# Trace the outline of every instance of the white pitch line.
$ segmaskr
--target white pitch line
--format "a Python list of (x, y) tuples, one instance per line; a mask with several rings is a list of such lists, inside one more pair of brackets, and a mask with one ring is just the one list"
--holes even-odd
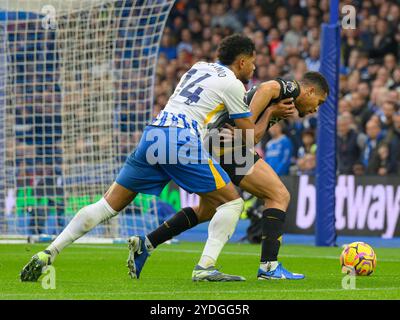
[[(353, 293), (361, 291), (394, 291), (398, 290), (400, 293), (400, 287), (389, 287), (385, 288), (383, 287), (381, 288), (359, 288), (351, 290), (346, 290), (341, 288), (335, 289), (267, 289), (263, 290), (258, 289), (252, 290), (225, 290), (220, 294), (230, 293), (228, 294), (251, 293), (270, 293), (274, 292), (279, 293), (296, 293), (305, 292), (309, 293), (316, 292), (342, 292)], [(109, 295), (162, 295), (195, 294), (216, 294), (215, 290), (210, 290), (206, 291), (201, 289), (194, 291), (189, 290), (175, 291), (144, 291), (122, 292), (117, 292), (75, 293), (57, 293), (53, 294), (49, 293), (35, 293), (35, 296), (47, 296), (49, 295), (54, 296), (58, 295), (67, 296), (86, 296)], [(14, 294), (0, 294), (0, 297), (5, 297), (22, 296), (29, 295), (22, 293), (16, 293)]]
[[(286, 258), (315, 259), (326, 259), (337, 260), (339, 256), (325, 255), (311, 255), (307, 256), (303, 255), (281, 254), (278, 256)], [(173, 249), (161, 248), (156, 251), (168, 252), (185, 253), (196, 253), (201, 254), (201, 250), (183, 249)], [(259, 256), (259, 253), (248, 252), (226, 251), (222, 251), (221, 255), (222, 254), (234, 255), (249, 256)], [(79, 245), (80, 248), (91, 248), (106, 249), (127, 250), (125, 247), (99, 246), (83, 245)], [(400, 262), (400, 259), (389, 259), (385, 258), (381, 259), (378, 257), (377, 261), (388, 262)]]

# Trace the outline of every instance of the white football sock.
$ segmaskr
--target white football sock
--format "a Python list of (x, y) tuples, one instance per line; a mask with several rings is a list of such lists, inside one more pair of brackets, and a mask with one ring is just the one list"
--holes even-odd
[(260, 265), (260, 269), (261, 269), (266, 272), (270, 271), (274, 271), (277, 267), (278, 265), (278, 261), (268, 261), (264, 263), (261, 263)]
[(218, 207), (216, 212), (210, 222), (208, 229), (208, 238), (200, 260), (198, 265), (204, 268), (207, 268), (215, 265), (221, 251), (225, 244), (233, 234), (240, 216), (243, 210), (244, 202), (241, 197), (237, 199), (226, 203)]
[(49, 246), (46, 250), (51, 251), (52, 261), (54, 261), (55, 257), (66, 247), (101, 223), (104, 222), (118, 214), (118, 212), (112, 209), (105, 199), (103, 197), (97, 202), (82, 208), (78, 212), (62, 232)]
[(215, 266), (216, 262), (214, 259), (206, 255), (202, 255), (199, 261), (198, 265), (202, 267), (203, 268), (207, 268), (211, 266)]

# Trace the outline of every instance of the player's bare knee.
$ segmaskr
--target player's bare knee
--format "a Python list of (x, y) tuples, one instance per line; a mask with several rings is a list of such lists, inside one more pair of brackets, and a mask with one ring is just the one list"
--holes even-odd
[(273, 189), (273, 192), (266, 193), (264, 198), (262, 199), (265, 201), (265, 205), (266, 207), (270, 207), (271, 206), (271, 202), (286, 210), (289, 205), (290, 201), (290, 194), (286, 187), (283, 184)]
[(219, 197), (221, 202), (220, 205), (227, 202), (236, 200), (240, 198), (240, 196), (232, 182), (230, 182), (222, 188), (218, 190), (218, 192), (221, 196)]
[(193, 209), (195, 212), (198, 219), (199, 224), (200, 223), (211, 220), (214, 215), (215, 214), (217, 205), (215, 204), (215, 200), (210, 198), (202, 198), (198, 207), (194, 207)]
[(279, 192), (278, 201), (282, 203), (282, 205), (286, 206), (287, 207), (289, 205), (291, 196), (290, 195), (289, 191), (287, 189), (283, 184), (279, 189)]
[(239, 194), (235, 188), (232, 183), (230, 183), (222, 188), (217, 190), (210, 193), (200, 195), (207, 206), (208, 207), (216, 208), (228, 202), (236, 200), (240, 198)]
[(215, 213), (215, 210), (206, 210), (198, 209), (200, 210), (196, 212), (196, 217), (197, 215), (198, 221), (199, 223), (211, 220)]

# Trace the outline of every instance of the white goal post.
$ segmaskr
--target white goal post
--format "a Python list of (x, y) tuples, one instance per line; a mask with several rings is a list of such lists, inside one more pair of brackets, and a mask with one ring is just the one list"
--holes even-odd
[[(144, 127), (152, 117), (153, 91), (158, 51), (163, 29), (174, 0), (0, 0), (0, 236), (33, 236), (58, 234), (81, 207), (99, 199), (115, 178), (124, 161), (136, 145)], [(122, 238), (135, 233), (144, 233), (158, 225), (156, 199), (152, 196), (139, 195), (132, 205), (117, 217), (92, 231), (91, 236)]]

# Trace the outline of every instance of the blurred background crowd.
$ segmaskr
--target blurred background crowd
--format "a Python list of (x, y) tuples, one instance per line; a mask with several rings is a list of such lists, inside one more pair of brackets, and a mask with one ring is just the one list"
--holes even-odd
[[(155, 78), (154, 103), (149, 100), (153, 78), (152, 67), (155, 61), (142, 57), (151, 56), (156, 46), (141, 42), (137, 29), (145, 29), (146, 19), (138, 20), (141, 8), (134, 8), (134, 0), (117, 0), (114, 13), (118, 34), (106, 33), (107, 23), (115, 23), (109, 17), (110, 7), (93, 9), (90, 17), (84, 13), (76, 19), (86, 26), (88, 18), (98, 22), (91, 30), (92, 42), (77, 38), (79, 33), (66, 33), (62, 43), (73, 48), (63, 58), (73, 60), (73, 67), (67, 70), (59, 62), (56, 31), (43, 29), (40, 18), (30, 13), (20, 12), (6, 23), (0, 23), (0, 31), (7, 32), (7, 54), (9, 73), (8, 80), (13, 85), (6, 116), (9, 120), (5, 134), (13, 138), (6, 140), (6, 179), (10, 180), (6, 185), (17, 185), (17, 198), (23, 199), (21, 214), (29, 215), (34, 232), (41, 233), (47, 216), (62, 217), (66, 209), (64, 188), (67, 183), (86, 186), (87, 169), (69, 175), (84, 180), (64, 181), (66, 160), (65, 141), (69, 138), (71, 162), (82, 168), (82, 164), (101, 162), (106, 153), (110, 159), (118, 153), (118, 163), (122, 162), (139, 140), (146, 120), (156, 114), (164, 107), (182, 75), (197, 61), (216, 61), (217, 46), (225, 36), (238, 32), (245, 34), (254, 40), (256, 47), (256, 71), (247, 88), (278, 77), (300, 80), (306, 71), (318, 71), (320, 67), (321, 23), (329, 21), (329, 0), (176, 0), (162, 36)], [(392, 0), (340, 1), (355, 7), (357, 19), (355, 29), (341, 29), (340, 97), (337, 124), (337, 151), (338, 174), (373, 175), (399, 175), (400, 160), (400, 2)], [(304, 118), (293, 118), (272, 127), (256, 149), (279, 175), (315, 174), (317, 142), (316, 141), (317, 115)], [(110, 106), (116, 106), (111, 112), (114, 138), (117, 152), (104, 152), (110, 144), (111, 136), (103, 134), (108, 123)], [(144, 38), (153, 41), (159, 40), (153, 34), (155, 29), (150, 25)], [(73, 43), (77, 40), (89, 47), (76, 50)], [(77, 141), (65, 134), (69, 129), (76, 133)], [(68, 30), (76, 27), (73, 17), (69, 17), (72, 25), (63, 26)], [(77, 107), (81, 105), (90, 106), (92, 113)], [(54, 223), (62, 228), (64, 222), (62, 218)], [(78, 55), (85, 50), (91, 52), (89, 56)], [(111, 37), (115, 38), (114, 47), (110, 51)], [(42, 203), (33, 199), (44, 199)], [(59, 21), (59, 31), (63, 27)]]
[[(27, 220), (33, 233), (43, 233), (48, 218), (53, 217), (52, 223), (59, 227), (64, 226), (64, 213), (74, 214), (77, 206), (85, 205), (79, 195), (83, 194), (89, 198), (103, 193), (105, 184), (115, 177), (115, 168), (126, 159), (140, 138), (147, 119), (151, 118), (152, 101), (151, 96), (153, 75), (151, 71), (155, 62), (156, 47), (152, 42), (157, 43), (159, 38), (148, 36), (143, 44), (137, 29), (146, 27), (154, 32), (156, 26), (145, 19), (138, 20), (142, 10), (140, 5), (132, 0), (118, 0), (87, 8), (87, 3), (84, 10), (77, 10), (70, 15), (58, 16), (56, 28), (44, 28), (43, 15), (28, 11), (10, 12), (0, 11), (0, 37), (4, 36), (4, 46), (0, 45), (0, 69), (6, 77), (0, 81), (0, 97), (6, 97), (1, 103), (5, 102), (5, 114), (5, 118), (0, 125), (0, 141), (5, 130), (5, 181), (1, 186), (7, 190), (16, 187), (8, 197), (8, 201), (15, 196), (18, 215), (31, 217)], [(5, 214), (13, 215), (12, 204)], [(0, 157), (2, 157), (3, 145), (0, 145)], [(0, 232), (3, 221), (0, 215)], [(161, 30), (162, 19), (157, 27)], [(150, 53), (152, 58), (146, 58)]]
[[(164, 32), (162, 40), (156, 78), (154, 115), (163, 108), (182, 75), (197, 61), (215, 61), (216, 49), (222, 38), (236, 32), (242, 32), (254, 40), (256, 47), (256, 71), (248, 87), (279, 77), (299, 80), (306, 71), (318, 71), (320, 66), (320, 24), (329, 21), (329, 0), (200, 0), (196, 1), (178, 0), (173, 7)], [(398, 1), (380, 0), (342, 1), (341, 5), (348, 4), (356, 7), (356, 29), (342, 29), (341, 40), (340, 98), (337, 123), (337, 148), (338, 174), (373, 175), (389, 175), (398, 174), (400, 169), (400, 45), (400, 5)], [(279, 175), (298, 174), (314, 174), (316, 165), (316, 136), (317, 116), (295, 118), (273, 126), (258, 147), (258, 151)]]

